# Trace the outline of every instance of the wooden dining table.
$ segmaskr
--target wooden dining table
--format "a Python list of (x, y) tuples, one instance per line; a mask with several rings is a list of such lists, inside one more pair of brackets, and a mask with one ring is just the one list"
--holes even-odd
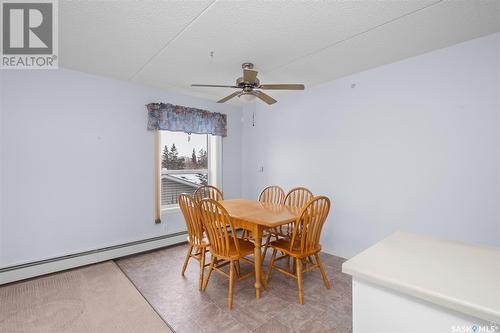
[(262, 237), (265, 230), (287, 224), (294, 221), (300, 212), (297, 208), (289, 207), (282, 204), (264, 203), (255, 200), (239, 199), (229, 199), (220, 201), (232, 219), (235, 227), (250, 231), (252, 235), (255, 244), (254, 251), (255, 279), (255, 284), (256, 298), (260, 299), (260, 294), (262, 271), (262, 260), (261, 255)]

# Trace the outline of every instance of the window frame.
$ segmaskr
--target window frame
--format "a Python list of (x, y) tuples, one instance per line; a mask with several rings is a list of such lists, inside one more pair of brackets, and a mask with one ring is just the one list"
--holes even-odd
[[(218, 187), (222, 190), (222, 137), (207, 134), (207, 145), (208, 163), (207, 167), (208, 171), (208, 184)], [(155, 137), (155, 223), (161, 223), (161, 215), (166, 212), (179, 211), (180, 209), (178, 204), (165, 205), (161, 206), (161, 178), (162, 169), (161, 166), (161, 156), (162, 152), (161, 137), (161, 130), (157, 130)]]

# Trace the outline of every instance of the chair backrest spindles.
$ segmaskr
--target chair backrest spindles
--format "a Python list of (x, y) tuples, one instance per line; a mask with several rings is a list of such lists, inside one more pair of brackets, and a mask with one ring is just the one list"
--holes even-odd
[(295, 243), (300, 241), (300, 250), (302, 254), (306, 254), (315, 251), (319, 248), (321, 231), (330, 209), (330, 200), (325, 196), (318, 196), (310, 200), (306, 206), (302, 210), (298, 218), (296, 219), (291, 240), (291, 251)]
[(295, 207), (301, 209), (314, 197), (313, 193), (308, 189), (303, 187), (297, 187), (290, 190), (285, 197), (284, 202), (285, 206)]
[(215, 186), (207, 185), (203, 185), (205, 186), (200, 186), (194, 193), (193, 195), (195, 200), (199, 203), (200, 203), (202, 199), (209, 198), (218, 201), (223, 200), (223, 192), (216, 187)]
[(223, 206), (218, 202), (213, 199), (206, 198), (201, 200), (200, 207), (200, 213), (201, 219), (209, 240), (211, 248), (211, 252), (216, 255), (226, 257), (229, 255), (230, 247), (230, 242), (234, 242), (235, 248), (239, 254), (239, 247), (238, 238), (233, 235), (236, 235), (234, 226), (229, 215)]
[(178, 202), (184, 217), (186, 224), (190, 242), (194, 245), (201, 245), (203, 237), (203, 228), (201, 220), (200, 221), (199, 211), (196, 203), (191, 195), (185, 193), (181, 193), (178, 198)]
[(286, 193), (284, 191), (281, 187), (274, 185), (273, 186), (269, 186), (263, 189), (259, 196), (259, 201), (265, 203), (282, 204)]

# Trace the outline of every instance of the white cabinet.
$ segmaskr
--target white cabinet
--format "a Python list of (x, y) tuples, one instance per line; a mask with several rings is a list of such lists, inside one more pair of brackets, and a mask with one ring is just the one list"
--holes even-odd
[(419, 333), (468, 332), (472, 333), (479, 332), (500, 332), (498, 326), (480, 319), (452, 310), (443, 307), (396, 291), (354, 278), (353, 283), (353, 333)]
[(433, 237), (402, 232), (397, 232), (343, 263), (343, 272), (353, 276), (353, 333), (374, 332), (388, 333), (393, 332), (467, 332), (471, 333), (488, 332), (500, 332), (500, 249), (491, 247), (446, 240)]

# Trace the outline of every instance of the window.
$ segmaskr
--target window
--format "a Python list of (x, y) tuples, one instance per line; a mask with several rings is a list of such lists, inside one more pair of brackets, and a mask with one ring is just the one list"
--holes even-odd
[(161, 206), (165, 208), (177, 206), (178, 200), (179, 193), (192, 193), (200, 186), (210, 184), (216, 184), (216, 179), (214, 170), (216, 166), (213, 155), (217, 153), (217, 150), (212, 142), (215, 138), (206, 134), (189, 134), (182, 132), (160, 131), (160, 149), (161, 177)]

